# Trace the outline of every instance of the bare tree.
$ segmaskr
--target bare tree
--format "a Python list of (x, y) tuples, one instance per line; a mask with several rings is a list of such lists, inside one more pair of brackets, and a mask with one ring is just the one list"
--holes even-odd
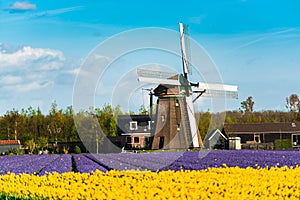
[(48, 121), (47, 130), (49, 131), (50, 135), (54, 137), (55, 145), (57, 145), (58, 138), (61, 132), (62, 128), (64, 125), (64, 117), (62, 113), (62, 111), (57, 109), (57, 103), (54, 101), (51, 106), (51, 109), (48, 116)]
[(286, 99), (286, 108), (293, 112), (300, 111), (300, 103), (299, 96), (296, 94), (291, 94), (288, 99), (288, 96)]

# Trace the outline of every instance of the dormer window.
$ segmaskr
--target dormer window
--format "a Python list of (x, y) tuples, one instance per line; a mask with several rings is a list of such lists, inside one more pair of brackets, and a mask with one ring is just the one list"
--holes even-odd
[(130, 130), (138, 130), (138, 125), (137, 121), (131, 121), (130, 124)]

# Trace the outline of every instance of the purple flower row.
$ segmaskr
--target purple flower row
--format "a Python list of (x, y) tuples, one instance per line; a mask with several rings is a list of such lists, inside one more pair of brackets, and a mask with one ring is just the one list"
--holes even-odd
[(183, 155), (184, 152), (169, 152), (167, 153), (141, 153), (135, 154), (131, 153), (111, 154), (106, 154), (90, 155), (89, 157), (93, 156), (96, 160), (111, 168), (119, 170), (147, 170), (156, 171), (162, 168), (163, 167), (168, 166)]
[(79, 172), (82, 173), (90, 173), (98, 169), (99, 170), (105, 172), (109, 170), (105, 167), (98, 164), (92, 159), (87, 156), (80, 154), (75, 154), (73, 157), (73, 161), (75, 165), (75, 169), (74, 170)]
[(233, 167), (237, 166), (241, 168), (252, 167), (252, 168), (265, 167), (284, 167), (282, 166), (295, 167), (300, 165), (300, 152), (296, 151), (266, 151), (244, 150), (221, 150), (219, 151), (208, 151), (203, 157), (204, 152), (185, 152), (184, 155), (170, 165), (163, 168), (160, 170), (168, 170), (166, 169), (177, 170), (183, 169), (190, 170), (197, 170), (211, 168), (224, 167), (224, 164), (229, 167)]
[(23, 156), (19, 155), (17, 156), (5, 156), (1, 157), (0, 162), (0, 172), (1, 174), (5, 174), (9, 172), (12, 173), (18, 174), (22, 173), (33, 174), (37, 174), (45, 167), (58, 157), (60, 156), (58, 155), (25, 155)]
[(178, 152), (132, 153), (106, 154), (76, 154), (72, 156), (67, 154), (63, 155), (32, 155), (4, 156), (0, 157), (0, 174), (5, 174), (9, 172), (18, 174), (23, 173), (42, 175), (47, 174), (47, 172), (55, 172), (62, 173), (71, 171), (83, 173), (85, 172), (90, 173), (98, 169), (99, 170), (105, 172), (112, 169), (121, 170), (149, 170), (153, 171), (162, 170), (197, 170), (218, 167), (224, 167), (224, 165), (231, 167), (237, 166), (242, 168), (251, 167), (255, 168), (262, 167), (275, 167), (290, 166), (295, 167), (300, 165), (300, 152), (296, 151), (274, 151), (238, 150), (220, 150), (218, 151)]
[(162, 170), (197, 170), (210, 168), (225, 167), (223, 166), (233, 167), (237, 166), (243, 168), (250, 167), (254, 168), (263, 167), (284, 167), (282, 166), (295, 167), (300, 165), (300, 152), (296, 151), (268, 151), (246, 150), (222, 150), (218, 151), (209, 151), (187, 152), (170, 152), (150, 153), (132, 154), (128, 153), (118, 154), (108, 154), (88, 155), (86, 156), (109, 169), (126, 170), (130, 169), (141, 170), (149, 170), (153, 171)]
[(55, 159), (51, 161), (53, 162), (48, 162), (48, 164), (37, 174), (39, 175), (43, 175), (47, 173), (48, 172), (56, 172), (61, 173), (68, 172), (72, 171), (72, 156), (68, 154), (64, 154), (64, 155), (59, 156)]

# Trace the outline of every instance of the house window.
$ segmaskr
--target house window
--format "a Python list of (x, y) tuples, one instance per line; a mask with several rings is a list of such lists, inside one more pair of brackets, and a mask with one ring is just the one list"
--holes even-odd
[(261, 143), (260, 136), (260, 134), (254, 134), (254, 141), (258, 143)]
[(126, 137), (126, 142), (127, 144), (131, 144), (132, 142), (131, 136), (127, 136), (129, 137)]
[(296, 146), (299, 147), (300, 145), (300, 134), (293, 134), (292, 137), (292, 143), (295, 148)]
[(134, 137), (134, 143), (139, 143), (139, 137)]
[(137, 130), (138, 128), (138, 126), (137, 121), (131, 121), (130, 124), (130, 130)]
[(179, 102), (177, 98), (175, 104), (176, 107), (179, 106)]
[(164, 122), (165, 120), (165, 116), (163, 114), (161, 117), (161, 121)]

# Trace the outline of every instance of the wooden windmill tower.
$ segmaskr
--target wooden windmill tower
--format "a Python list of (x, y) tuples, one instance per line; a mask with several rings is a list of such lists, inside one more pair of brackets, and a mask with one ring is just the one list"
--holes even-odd
[[(139, 81), (144, 82), (159, 84), (151, 94), (157, 97), (157, 106), (156, 111), (155, 124), (152, 129), (151, 149), (173, 149), (197, 147), (202, 147), (203, 145), (198, 129), (194, 113), (193, 103), (201, 96), (211, 97), (216, 98), (220, 97), (227, 98), (237, 98), (237, 86), (219, 84), (203, 83), (205, 82), (191, 83), (188, 79), (188, 74), (190, 74), (190, 60), (188, 31), (187, 27), (181, 23), (179, 23), (180, 33), (180, 38), (182, 58), (183, 68), (183, 74), (173, 74), (164, 72), (141, 69), (137, 70)], [(152, 103), (150, 103), (150, 108), (152, 112)], [(192, 94), (196, 93), (196, 97)]]

